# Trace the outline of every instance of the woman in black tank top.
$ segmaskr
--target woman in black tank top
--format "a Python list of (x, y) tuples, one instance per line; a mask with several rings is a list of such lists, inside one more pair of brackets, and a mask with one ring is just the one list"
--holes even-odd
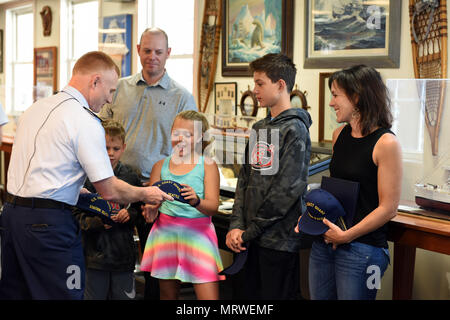
[(392, 120), (388, 93), (379, 73), (374, 68), (361, 65), (335, 72), (328, 80), (332, 95), (330, 106), (335, 110), (338, 123), (348, 123), (333, 131), (333, 154), (330, 166), (331, 177), (339, 178), (359, 182), (360, 186), (356, 213), (350, 228), (345, 231), (325, 219), (324, 223), (330, 228), (323, 236), (323, 240), (313, 243), (310, 260), (310, 286), (312, 299), (375, 299), (381, 278), (389, 262), (389, 255), (387, 243), (387, 222), (396, 215), (400, 196), (402, 175), (401, 152), (400, 146), (394, 134), (390, 131)]

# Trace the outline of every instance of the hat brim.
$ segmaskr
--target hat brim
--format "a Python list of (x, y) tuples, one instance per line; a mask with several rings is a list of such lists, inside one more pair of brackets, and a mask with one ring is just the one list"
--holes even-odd
[(249, 246), (246, 242), (242, 245), (247, 248), (247, 249), (240, 252), (234, 255), (233, 263), (229, 266), (220, 272), (219, 271), (219, 275), (233, 275), (240, 271), (243, 267), (247, 259), (248, 253), (248, 248)]
[(320, 235), (328, 231), (329, 227), (323, 223), (323, 220), (315, 220), (310, 217), (307, 211), (305, 211), (303, 215), (301, 217), (298, 226), (300, 231), (307, 234), (312, 235)]
[(152, 185), (157, 187), (166, 193), (172, 196), (174, 199), (183, 203), (189, 203), (189, 200), (184, 199), (184, 198), (181, 194), (180, 190), (185, 187), (182, 186), (182, 185), (175, 181), (171, 180), (161, 180), (157, 182)]
[(111, 206), (108, 201), (103, 199), (99, 194), (95, 193), (86, 193), (84, 194), (80, 194), (77, 202), (76, 207), (85, 212), (91, 213), (95, 215), (100, 217), (105, 222), (115, 222), (111, 218), (112, 211)]

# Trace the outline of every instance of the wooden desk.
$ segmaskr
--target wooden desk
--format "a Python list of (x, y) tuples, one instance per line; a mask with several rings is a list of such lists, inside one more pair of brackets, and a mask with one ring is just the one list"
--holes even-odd
[(450, 221), (443, 220), (416, 215), (402, 212), (398, 212), (397, 216), (390, 221), (389, 228), (388, 240), (394, 242), (394, 259), (393, 282), (393, 300), (409, 300), (412, 296), (414, 273), (416, 248), (419, 248), (449, 255), (450, 253)]
[(12, 150), (13, 141), (14, 141), (13, 137), (4, 135), (2, 139), (2, 146), (1, 144), (0, 149), (4, 154), (4, 166), (2, 169), (2, 173), (5, 178), (4, 179), (5, 182), (0, 196), (3, 203), (3, 198), (6, 194), (7, 178), (7, 173), (10, 161), (11, 154)]

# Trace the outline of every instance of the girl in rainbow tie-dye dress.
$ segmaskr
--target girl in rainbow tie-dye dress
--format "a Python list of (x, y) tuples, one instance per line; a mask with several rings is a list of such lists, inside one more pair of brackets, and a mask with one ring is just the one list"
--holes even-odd
[(172, 180), (178, 182), (184, 187), (181, 194), (190, 203), (183, 203), (179, 201), (165, 201), (160, 206), (146, 204), (143, 214), (147, 222), (155, 221), (147, 240), (141, 264), (141, 270), (150, 272), (152, 276), (159, 279), (161, 299), (177, 299), (181, 282), (192, 283), (198, 299), (206, 299), (211, 300), (219, 298), (218, 281), (226, 278), (218, 274), (223, 268), (219, 252), (216, 233), (210, 217), (217, 212), (219, 201), (219, 174), (217, 164), (211, 159), (201, 156), (207, 144), (203, 139), (203, 135), (209, 128), (207, 119), (201, 114), (195, 111), (184, 111), (177, 115), (172, 126), (172, 143), (173, 151), (171, 156), (161, 160), (154, 165), (150, 178), (150, 185), (160, 180)]

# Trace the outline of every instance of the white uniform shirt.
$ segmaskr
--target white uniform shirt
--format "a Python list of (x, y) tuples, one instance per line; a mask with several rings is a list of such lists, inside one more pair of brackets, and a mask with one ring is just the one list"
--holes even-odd
[(106, 149), (105, 132), (99, 120), (82, 107), (88, 108), (88, 103), (79, 91), (67, 85), (63, 91), (53, 96), (37, 101), (20, 117), (14, 141), (8, 175), (8, 183), (7, 188), (9, 193), (23, 197), (34, 197), (52, 199), (74, 205), (77, 201), (79, 193), (87, 176), (91, 182), (101, 181), (114, 175)]

